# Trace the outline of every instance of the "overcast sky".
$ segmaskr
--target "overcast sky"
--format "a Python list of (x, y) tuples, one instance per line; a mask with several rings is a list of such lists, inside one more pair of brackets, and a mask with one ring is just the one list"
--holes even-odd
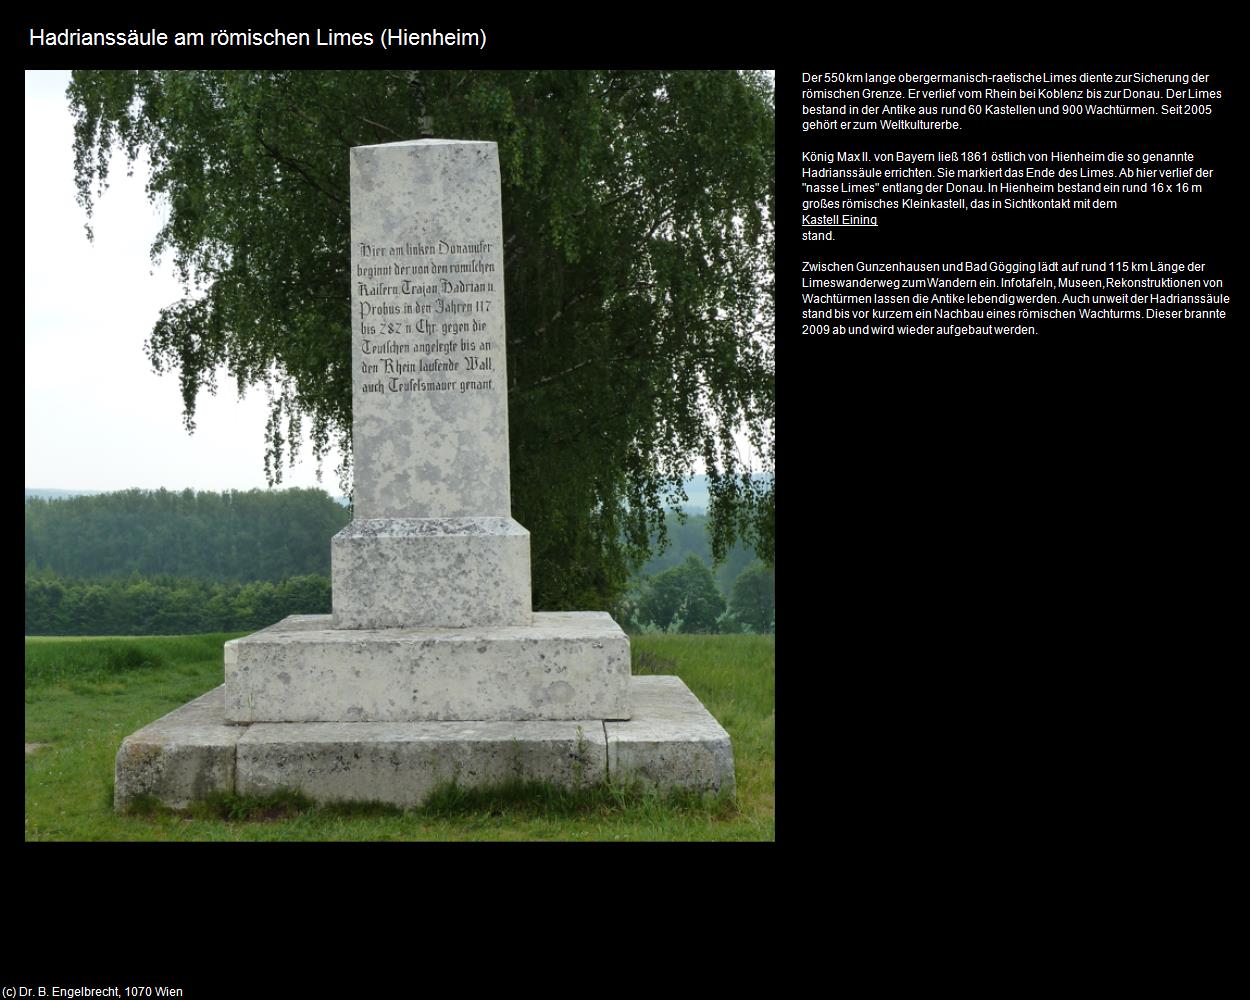
[[(264, 429), (267, 413), (264, 390), (253, 390), (240, 401), (232, 379), (221, 372), (216, 397), (201, 394), (193, 436), (183, 430), (177, 374), (156, 375), (142, 349), (161, 308), (182, 296), (171, 264), (153, 265), (148, 250), (164, 218), (145, 196), (146, 160), (137, 164), (133, 177), (127, 177), (124, 156), (114, 157), (108, 190), (95, 206), (93, 244), (85, 238), (85, 213), (75, 200), (71, 117), (65, 95), (69, 71), (26, 72), (25, 101), (25, 487), (94, 490), (184, 488), (214, 490), (264, 488)], [(304, 448), (305, 461), (285, 473), (283, 486), (316, 486), (315, 467)], [(325, 463), (321, 487), (337, 495), (337, 451)]]

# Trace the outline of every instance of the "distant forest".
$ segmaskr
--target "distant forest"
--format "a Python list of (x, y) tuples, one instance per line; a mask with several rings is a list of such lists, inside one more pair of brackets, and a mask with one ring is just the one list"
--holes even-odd
[[(688, 515), (684, 524), (680, 523), (677, 516), (671, 512), (665, 517), (669, 546), (663, 554), (652, 558), (640, 570), (641, 576), (651, 576), (680, 565), (693, 553), (710, 566), (711, 558), (706, 515)], [(741, 572), (757, 558), (755, 552), (738, 542), (728, 553), (725, 562), (712, 571), (719, 591), (728, 598), (734, 582)]]
[(212, 492), (128, 491), (53, 500), (32, 498), (25, 500), (25, 562), (28, 575), (43, 570), (71, 578), (102, 579), (131, 576), (170, 576), (220, 582), (280, 581), (292, 575), (329, 574), (329, 538), (349, 521), (348, 511), (319, 489), (291, 489), (282, 491)]
[[(28, 497), (25, 502), (26, 634), (174, 634), (257, 629), (296, 613), (310, 614), (330, 612), (329, 539), (349, 521), (349, 510), (319, 489), (291, 489), (283, 491), (212, 492), (128, 491), (54, 499)], [(666, 520), (670, 547), (645, 565), (614, 612), (621, 624), (630, 630), (773, 631), (773, 571), (762, 576), (753, 551), (735, 545), (722, 565), (712, 570), (705, 516), (690, 514), (683, 523), (671, 512)]]
[(98, 581), (66, 579), (48, 575), (25, 578), (25, 630), (27, 635), (172, 635), (255, 630), (269, 626), (292, 614), (328, 614), (332, 610), (329, 576), (296, 576), (280, 582), (222, 583), (169, 577), (117, 579)]

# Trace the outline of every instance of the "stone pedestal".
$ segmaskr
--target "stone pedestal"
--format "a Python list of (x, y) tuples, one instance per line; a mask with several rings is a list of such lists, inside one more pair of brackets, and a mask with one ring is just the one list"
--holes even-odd
[(320, 801), (355, 799), (418, 805), (440, 781), (479, 785), (516, 778), (568, 785), (601, 782), (615, 773), (652, 784), (733, 791), (733, 766), (728, 737), (677, 678), (630, 678), (629, 640), (606, 613), (532, 613), (529, 533), (511, 517), (503, 253), (498, 155), (495, 143), (421, 140), (355, 148), (350, 153), (354, 518), (331, 542), (333, 616), (296, 616), (225, 646), (225, 686), (128, 738), (117, 755), (117, 807), (146, 792), (175, 807), (216, 789), (255, 794), (291, 786)]
[(299, 723), (224, 724), (224, 687), (219, 687), (125, 739), (116, 757), (115, 807), (122, 812), (140, 796), (150, 796), (172, 808), (182, 808), (213, 791), (253, 795), (294, 788), (315, 801), (379, 801), (403, 807), (419, 807), (437, 785), (454, 782), (465, 788), (489, 786), (516, 779), (543, 782), (574, 789), (608, 782), (683, 789), (730, 795), (736, 790), (730, 737), (678, 678), (649, 676), (630, 679), (634, 718), (626, 722), (604, 722), (597, 719), (517, 722)]
[(537, 613), (529, 626), (475, 626), (463, 629), (332, 629), (330, 616), (294, 616), (253, 635), (228, 642), (225, 648), (225, 717), (229, 722), (486, 721), (629, 719), (629, 640), (607, 613)]
[(343, 629), (366, 629), (419, 627), (522, 626), (531, 624), (531, 578), (529, 532), (510, 517), (463, 517), (455, 518), (356, 518), (331, 540), (334, 626)]

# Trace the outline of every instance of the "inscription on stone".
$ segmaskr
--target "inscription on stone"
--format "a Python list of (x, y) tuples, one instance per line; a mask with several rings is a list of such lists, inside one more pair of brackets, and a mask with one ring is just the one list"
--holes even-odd
[(353, 435), (357, 518), (489, 516), (510, 516), (502, 231), (497, 150), (493, 143), (422, 140), (354, 148), (351, 153), (352, 241)]
[(460, 243), (440, 240), (435, 243), (382, 246), (361, 242), (357, 247), (356, 273), (361, 364), (360, 392), (478, 392), (492, 389), (495, 358), (488, 323), (498, 276), (491, 254), (496, 248), (488, 241)]

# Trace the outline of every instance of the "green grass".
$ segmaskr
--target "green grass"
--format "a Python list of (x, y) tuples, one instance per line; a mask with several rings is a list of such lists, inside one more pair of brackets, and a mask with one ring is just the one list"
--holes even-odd
[(95, 642), (102, 640), (122, 639), (127, 640), (138, 638), (149, 639), (195, 639), (209, 637), (200, 635), (190, 636), (144, 636), (140, 637), (132, 636), (57, 636), (27, 635), (25, 639), (27, 646), (46, 643)]
[(738, 794), (736, 801), (686, 794), (661, 794), (633, 788), (593, 787), (576, 792), (519, 782), (486, 790), (444, 787), (420, 810), (403, 811), (374, 802), (316, 806), (294, 792), (254, 799), (220, 794), (179, 815), (148, 800), (122, 817), (112, 811), (113, 756), (125, 736), (222, 682), (222, 644), (231, 634), (186, 637), (30, 638), (26, 639), (25, 742), (40, 745), (25, 757), (25, 839), (30, 840), (172, 840), (176, 841), (469, 840), (493, 841), (774, 840), (774, 639), (766, 636), (649, 635), (632, 638), (634, 674), (678, 674), (729, 732), (734, 748)]

